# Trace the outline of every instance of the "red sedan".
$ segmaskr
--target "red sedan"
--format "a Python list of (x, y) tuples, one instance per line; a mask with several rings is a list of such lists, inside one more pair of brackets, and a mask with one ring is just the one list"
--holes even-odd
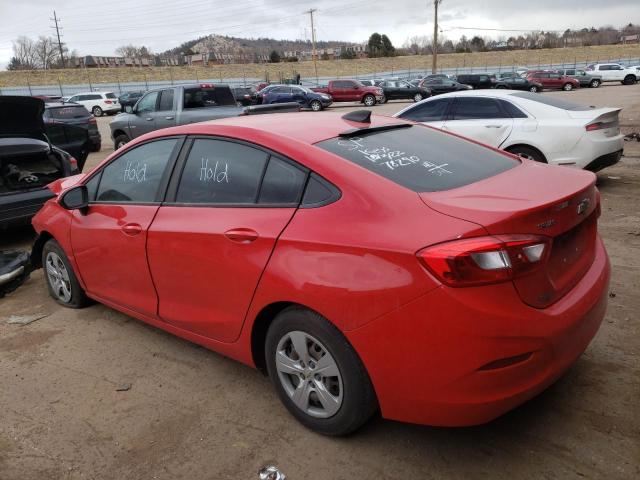
[(267, 372), (284, 404), (299, 421), (321, 433), (337, 435), (354, 431), (379, 410), (385, 418), (430, 425), (459, 426), (487, 422), (538, 394), (560, 377), (583, 352), (599, 328), (606, 309), (610, 265), (596, 226), (601, 207), (593, 173), (528, 161), (431, 128), (360, 111), (341, 116), (335, 113), (289, 113), (234, 118), (155, 131), (127, 144), (90, 172), (51, 184), (55, 195), (32, 220), (39, 235), (31, 258), (44, 267), (50, 293), (61, 304), (78, 309), (93, 300)]

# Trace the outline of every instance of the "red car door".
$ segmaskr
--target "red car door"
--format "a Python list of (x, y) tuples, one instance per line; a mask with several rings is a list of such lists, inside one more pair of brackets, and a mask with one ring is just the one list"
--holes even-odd
[(149, 142), (125, 151), (91, 177), (86, 184), (90, 193), (90, 205), (86, 212), (74, 211), (70, 231), (72, 247), (77, 264), (88, 293), (100, 299), (115, 303), (152, 317), (157, 314), (157, 298), (148, 267), (146, 252), (147, 231), (158, 209), (167, 180), (167, 171), (182, 140), (175, 137)]
[(159, 210), (149, 230), (147, 249), (150, 268), (159, 297), (159, 317), (173, 325), (221, 342), (232, 342), (237, 339), (254, 292), (279, 236), (295, 212), (307, 174), (303, 169), (257, 148), (227, 140), (208, 138), (195, 138), (180, 177), (173, 179), (167, 201)]

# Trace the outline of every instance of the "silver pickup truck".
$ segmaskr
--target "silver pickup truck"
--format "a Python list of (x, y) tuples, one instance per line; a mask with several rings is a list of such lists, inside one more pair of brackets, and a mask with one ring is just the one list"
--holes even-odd
[(114, 142), (114, 149), (118, 149), (131, 140), (146, 133), (163, 128), (240, 115), (244, 113), (244, 109), (238, 106), (229, 86), (224, 84), (187, 84), (150, 90), (138, 100), (134, 107), (127, 107), (126, 113), (118, 114), (110, 124), (111, 136)]

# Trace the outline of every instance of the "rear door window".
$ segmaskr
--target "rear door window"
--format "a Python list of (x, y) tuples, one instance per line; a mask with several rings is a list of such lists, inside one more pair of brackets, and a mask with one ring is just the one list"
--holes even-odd
[(413, 108), (405, 112), (399, 116), (401, 118), (418, 122), (423, 122), (440, 121), (444, 119), (451, 99), (438, 99), (436, 100), (428, 101), (417, 105)]
[(229, 87), (212, 87), (193, 87), (184, 89), (184, 109), (213, 107), (222, 106), (236, 106), (236, 101)]
[(259, 201), (260, 204), (297, 204), (300, 200), (307, 173), (300, 168), (275, 156), (271, 156), (264, 177), (260, 190)]
[(493, 119), (506, 117), (495, 100), (491, 98), (469, 97), (465, 98), (461, 97), (455, 100), (453, 115), (453, 120)]
[(356, 137), (345, 138), (337, 137), (317, 143), (316, 146), (339, 156), (363, 168), (416, 192), (435, 192), (463, 186), (495, 175), (515, 167), (521, 163), (517, 160), (488, 148), (424, 126), (412, 125), (412, 126), (385, 131), (366, 133)]

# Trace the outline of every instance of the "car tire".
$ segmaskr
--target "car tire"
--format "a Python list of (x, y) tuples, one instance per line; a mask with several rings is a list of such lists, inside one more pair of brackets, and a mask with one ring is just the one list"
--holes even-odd
[(114, 140), (114, 150), (117, 150), (121, 148), (127, 143), (130, 141), (128, 137), (126, 135), (122, 134), (117, 136), (116, 136)]
[(321, 102), (318, 100), (314, 100), (310, 103), (310, 107), (312, 111), (321, 111), (323, 108)]
[(547, 163), (547, 160), (541, 152), (534, 148), (522, 145), (522, 146), (518, 145), (513, 147), (505, 149), (510, 153), (538, 162), (543, 163)]
[(533, 93), (537, 93), (539, 92), (539, 88), (536, 86), (531, 86), (529, 89), (530, 92)]
[[(341, 332), (332, 324), (319, 314), (302, 307), (296, 306), (285, 309), (274, 319), (267, 333), (265, 346), (266, 364), (269, 375), (282, 402), (292, 415), (305, 426), (321, 434), (337, 436), (351, 433), (368, 421), (379, 408), (374, 390), (365, 368), (356, 352)], [(320, 368), (335, 375), (321, 375), (313, 371)], [(298, 349), (306, 351), (299, 355)]]
[(415, 103), (422, 101), (424, 97), (423, 96), (421, 93), (416, 93), (413, 98), (414, 102), (417, 102)]
[(92, 109), (92, 114), (96, 117), (101, 117), (103, 114), (103, 110), (98, 106), (94, 106)]
[(625, 85), (634, 85), (636, 82), (637, 84), (637, 78), (633, 75), (627, 75), (624, 79), (622, 83)]
[(599, 80), (595, 79), (589, 83), (589, 87), (592, 88), (598, 88), (600, 86), (601, 82)]
[(366, 106), (371, 107), (375, 105), (376, 104), (376, 100), (374, 96), (370, 94), (368, 94), (363, 97), (363, 104)]
[(499, 85), (499, 86), (494, 87), (497, 89), (506, 89), (507, 87), (503, 85)]
[(50, 239), (44, 244), (42, 252), (42, 264), (49, 293), (55, 301), (64, 306), (71, 308), (82, 308), (88, 306), (91, 302), (80, 285), (65, 253), (56, 240)]
[(569, 91), (573, 90), (573, 85), (570, 83), (565, 83), (562, 88), (565, 91)]

